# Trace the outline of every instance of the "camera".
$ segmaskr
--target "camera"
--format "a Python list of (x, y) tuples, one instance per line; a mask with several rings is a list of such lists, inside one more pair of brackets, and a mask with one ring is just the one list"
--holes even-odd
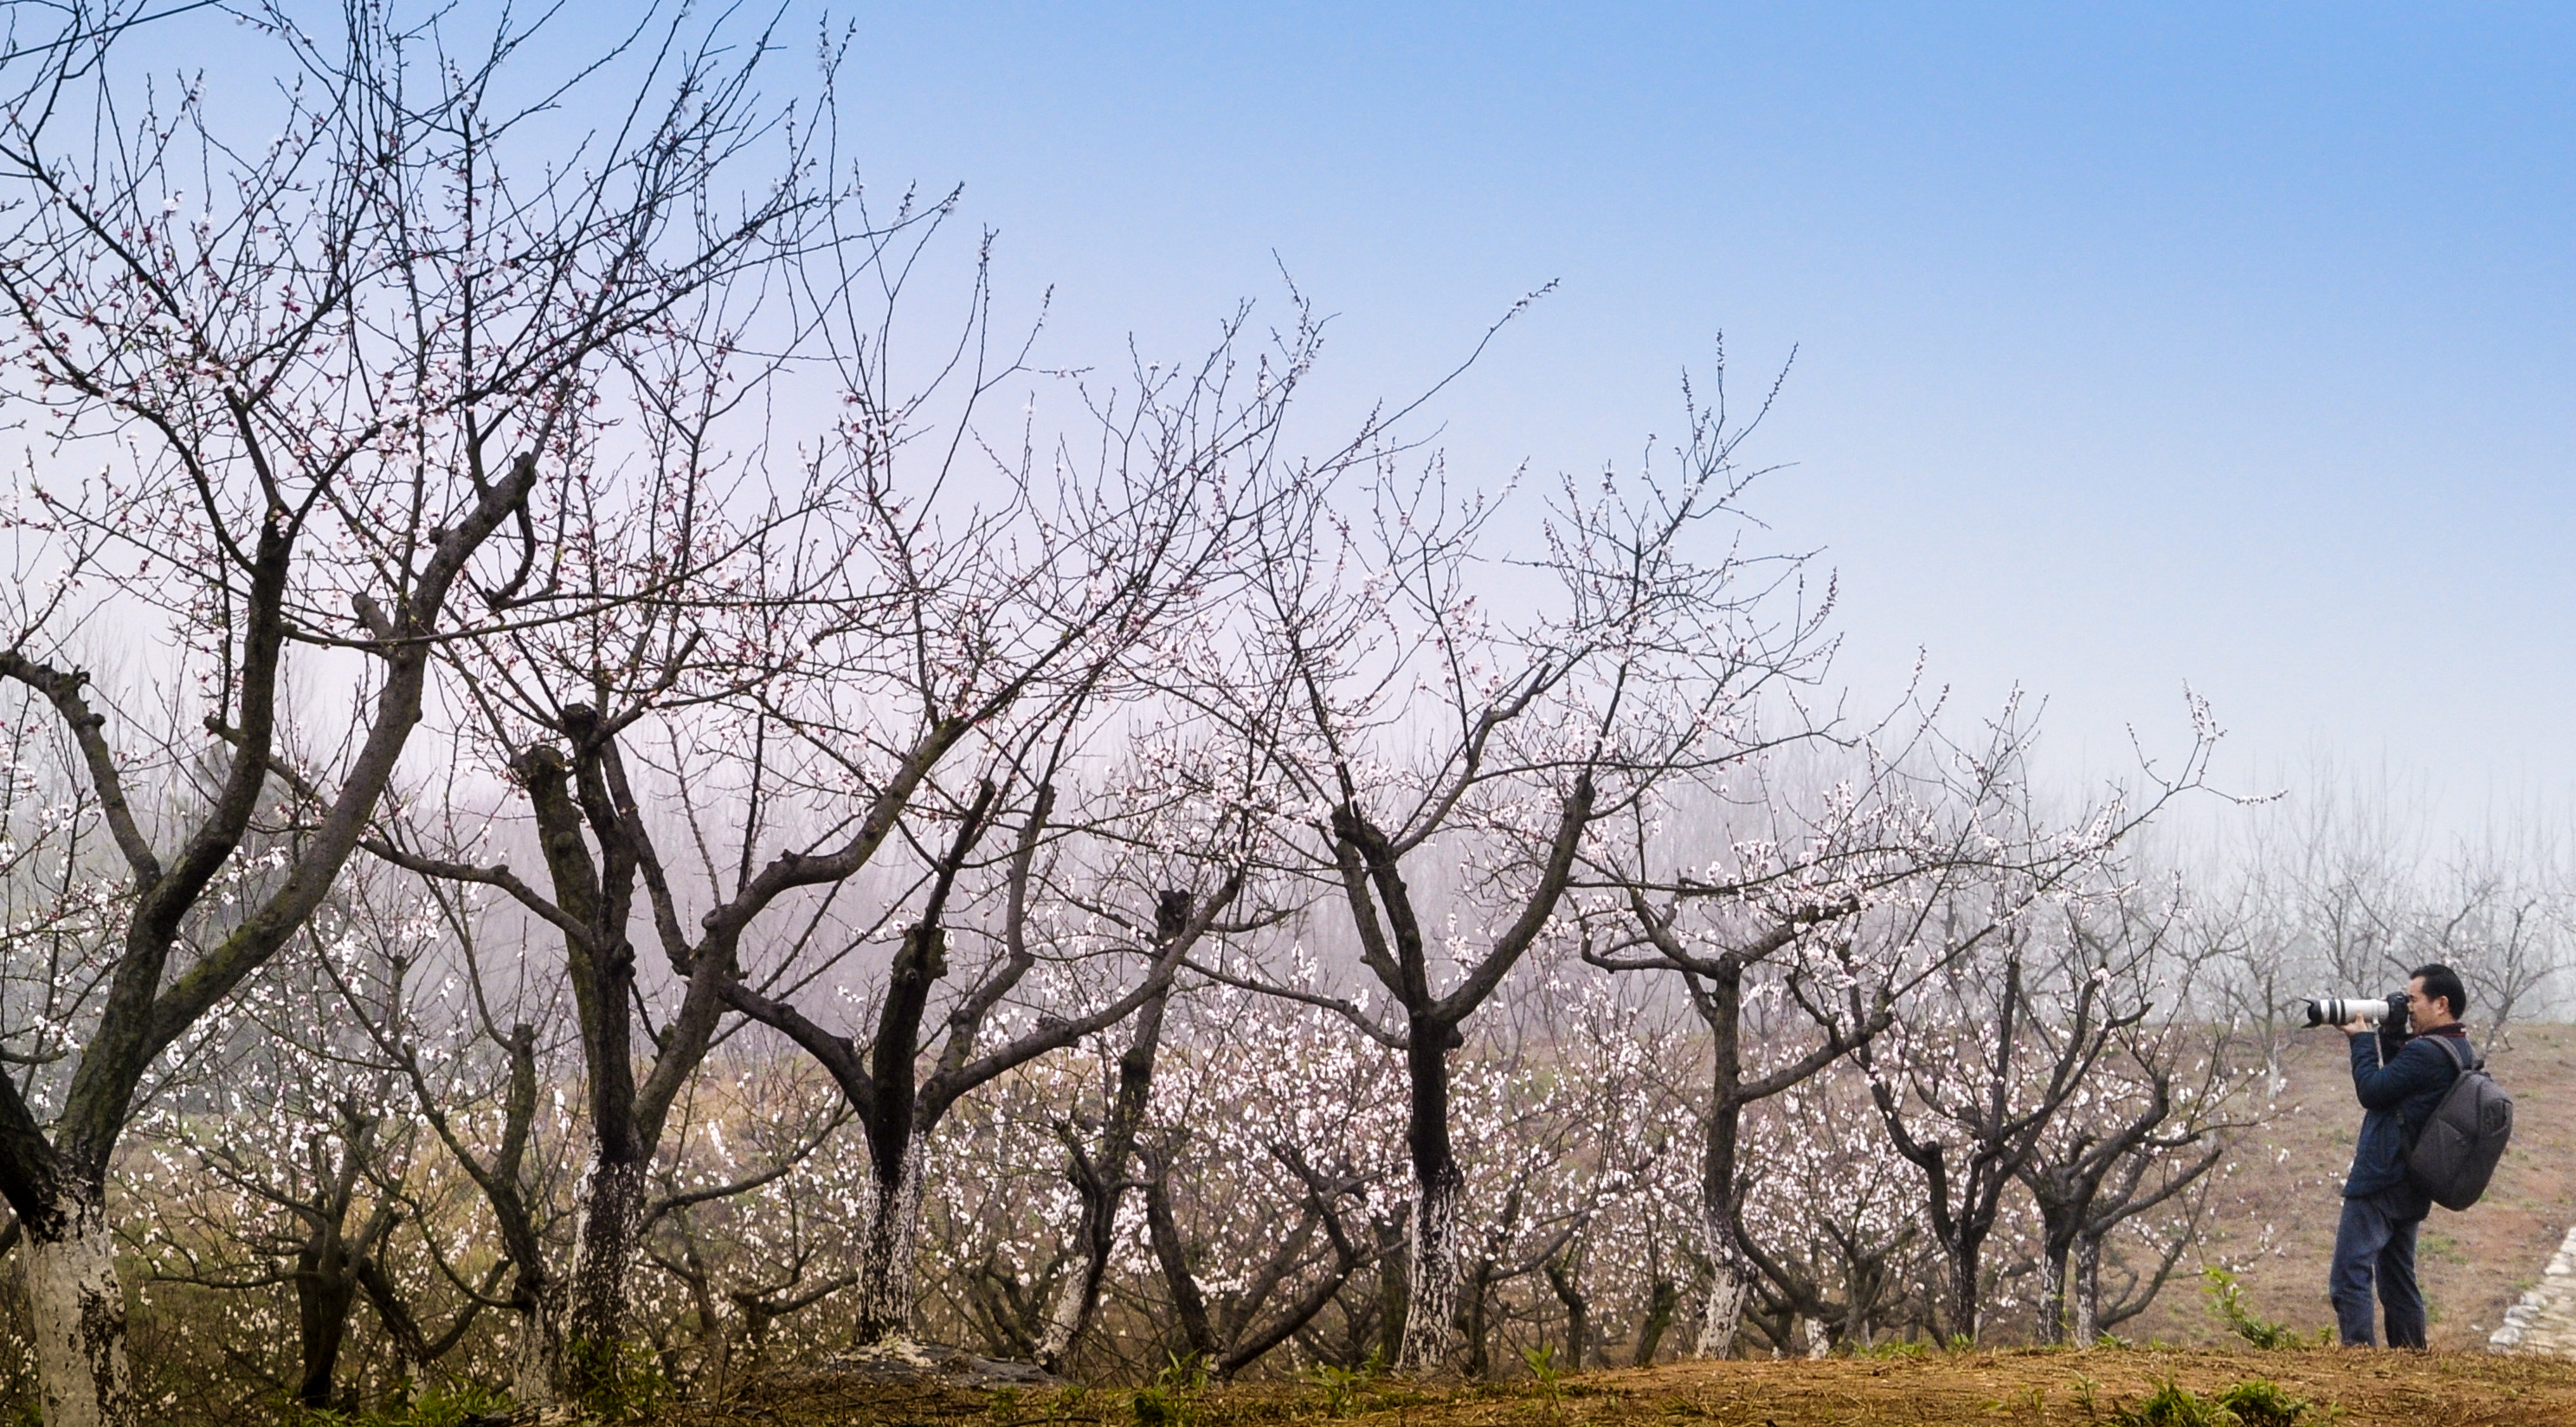
[(2306, 1001), (2305, 1008), (2308, 1026), (2333, 1025), (2338, 1026), (2357, 1021), (2378, 1026), (2382, 1035), (2405, 1033), (2408, 1019), (2408, 1000), (2405, 992), (2395, 992), (2382, 999), (2352, 998), (2331, 998)]

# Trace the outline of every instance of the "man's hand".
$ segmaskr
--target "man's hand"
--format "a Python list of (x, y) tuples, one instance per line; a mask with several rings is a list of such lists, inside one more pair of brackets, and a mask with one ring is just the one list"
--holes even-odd
[(2339, 1029), (2349, 1037), (2372, 1033), (2377, 1029), (2372, 1023), (2357, 1019), (2341, 1025)]

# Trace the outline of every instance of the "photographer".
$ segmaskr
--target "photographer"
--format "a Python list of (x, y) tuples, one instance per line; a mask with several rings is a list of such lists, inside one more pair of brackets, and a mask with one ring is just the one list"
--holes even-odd
[(2439, 963), (2422, 966), (2409, 977), (2405, 1020), (2376, 1033), (2366, 1020), (2356, 1019), (2341, 1026), (2348, 1039), (2357, 1098), (2366, 1112), (2344, 1191), (2344, 1205), (2333, 1254), (2330, 1289), (2343, 1346), (2373, 1346), (2371, 1303), (2374, 1275), (2391, 1347), (2425, 1348), (2427, 1316), (2415, 1274), (2416, 1233), (2432, 1202), (2408, 1177), (2406, 1150), (2459, 1072), (2453, 1056), (2430, 1036), (2466, 1036), (2458, 1015), (2466, 1009), (2466, 991), (2454, 971)]

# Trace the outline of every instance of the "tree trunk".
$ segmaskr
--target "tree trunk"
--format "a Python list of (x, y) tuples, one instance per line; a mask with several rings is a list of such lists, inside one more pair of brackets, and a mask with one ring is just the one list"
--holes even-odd
[(1670, 1327), (1679, 1305), (1679, 1288), (1672, 1278), (1658, 1275), (1653, 1279), (1648, 1309), (1640, 1325), (1631, 1366), (1646, 1367), (1654, 1365), (1663, 1337)]
[(1733, 1248), (1730, 1225), (1712, 1213), (1704, 1225), (1712, 1267), (1707, 1304), (1693, 1356), (1703, 1359), (1722, 1359), (1733, 1355), (1741, 1327), (1742, 1315), (1749, 1288), (1748, 1279)]
[[(331, 1178), (319, 1181), (313, 1200), (303, 1205), (306, 1233), (297, 1255), (294, 1283), (298, 1312), (301, 1375), (296, 1398), (309, 1409), (322, 1410), (331, 1406), (334, 1377), (364, 1276), (375, 1271), (371, 1255), (395, 1222), (395, 1210), (382, 1202), (352, 1236), (348, 1219), (372, 1135), (373, 1121), (353, 1121), (343, 1143), (343, 1158)], [(396, 1333), (398, 1352), (406, 1351)], [(317, 1151), (317, 1167), (324, 1162)]]
[[(1096, 1309), (1100, 1287), (1105, 1277), (1108, 1256), (1097, 1244), (1114, 1233), (1115, 1212), (1124, 1187), (1113, 1183), (1103, 1196), (1085, 1186), (1081, 1191), (1083, 1202), (1076, 1235), (1082, 1254), (1051, 1306), (1033, 1355), (1040, 1366), (1051, 1372), (1059, 1372)], [(1095, 1228), (1094, 1220), (1098, 1219), (1107, 1227)], [(1106, 1198), (1106, 1204), (1095, 1204), (1095, 1198)]]
[(627, 1300), (627, 1283), (637, 1253), (647, 1187), (643, 1163), (613, 1159), (603, 1147), (595, 1147), (593, 1160), (580, 1185), (570, 1271), (563, 1285), (564, 1382), (570, 1401), (585, 1402), (617, 1382)]
[(1705, 1359), (1732, 1355), (1752, 1274), (1735, 1240), (1737, 1162), (1742, 1111), (1741, 1022), (1742, 963), (1729, 956), (1720, 960), (1704, 983), (1694, 983), (1694, 1007), (1711, 1031), (1711, 1100), (1703, 1150), (1701, 1189), (1702, 1235), (1713, 1273), (1710, 1294), (1694, 1356)]
[(1464, 1178), (1452, 1162), (1419, 1174), (1408, 1242), (1408, 1291), (1397, 1371), (1414, 1374), (1435, 1372), (1451, 1366), (1457, 1345), (1455, 1322), (1458, 1292), (1458, 1230)]
[(1218, 1344), (1202, 1290), (1188, 1265), (1184, 1244), (1168, 1196), (1165, 1166), (1158, 1164), (1155, 1173), (1143, 1188), (1150, 1244), (1171, 1294), (1180, 1337), (1188, 1353), (1213, 1367), (1218, 1354)]
[(563, 1360), (563, 1326), (556, 1293), (550, 1289), (539, 1292), (524, 1310), (511, 1395), (518, 1408), (544, 1410), (558, 1404), (558, 1369)]
[(2101, 1335), (2100, 1319), (2101, 1303), (2100, 1280), (2102, 1242), (2100, 1236), (2087, 1234), (2079, 1237), (2075, 1248), (2074, 1339), (2079, 1346), (2091, 1347)]
[(1591, 819), (1595, 790), (1590, 771), (1584, 771), (1565, 798), (1543, 872), (1517, 918), (1448, 995), (1434, 998), (1430, 988), (1429, 949), (1399, 866), (1397, 846), (1349, 801), (1332, 811), (1335, 856), (1363, 945), (1363, 960), (1405, 1009), (1409, 1096), (1408, 1143), (1417, 1192), (1410, 1238), (1408, 1299), (1397, 1363), (1398, 1372), (1422, 1373), (1446, 1369), (1453, 1359), (1459, 1270), (1457, 1237), (1464, 1184), (1450, 1141), (1447, 1054), (1463, 1045), (1461, 1028), (1543, 931), (1570, 882), (1579, 838)]
[(1459, 1221), (1465, 1180), (1455, 1161), (1449, 1126), (1448, 1052), (1458, 1038), (1455, 1025), (1427, 1017), (1416, 1017), (1410, 1026), (1406, 1052), (1409, 1084), (1408, 1145), (1416, 1186), (1408, 1246), (1408, 1293), (1396, 1371), (1412, 1374), (1440, 1371), (1452, 1367), (1457, 1345), (1455, 1322), (1459, 1282)]
[[(1078, 1145), (1069, 1146), (1076, 1162), (1071, 1177), (1082, 1202), (1076, 1237), (1082, 1256), (1052, 1307), (1034, 1356), (1047, 1371), (1058, 1371), (1094, 1315), (1115, 1240), (1116, 1220), (1137, 1135), (1144, 1122), (1163, 1019), (1170, 992), (1169, 983), (1140, 1007), (1128, 1050), (1120, 1058), (1118, 1084), (1096, 1157), (1084, 1159)], [(1158, 942), (1167, 945), (1185, 932), (1192, 908), (1188, 893), (1166, 892), (1158, 905)]]
[(1943, 1307), (1944, 1333), (1950, 1341), (1974, 1345), (1978, 1337), (1980, 1300), (1979, 1285), (1982, 1257), (1981, 1240), (1951, 1245), (1946, 1255), (1949, 1260), (1949, 1281), (1945, 1286)]
[(856, 1289), (858, 1304), (856, 1343), (863, 1348), (899, 1344), (908, 1340), (916, 1304), (918, 1231), (926, 1148), (921, 1135), (908, 1136), (889, 1158), (885, 1146), (872, 1145), (871, 1199), (860, 1251)]
[(1403, 1220), (1373, 1220), (1379, 1261), (1377, 1344), (1374, 1352), (1380, 1366), (1394, 1363), (1401, 1349), (1405, 1307), (1409, 1296), (1407, 1250), (1411, 1212), (1406, 1205)]
[(295, 1278), (302, 1374), (296, 1397), (307, 1409), (328, 1409), (336, 1367), (358, 1285), (352, 1254), (335, 1224), (313, 1237), (299, 1255)]
[(728, 1401), (735, 1384), (735, 1351), (740, 1332), (740, 1314), (730, 1303), (708, 1290), (702, 1282), (690, 1284), (702, 1327), (700, 1335), (705, 1355), (697, 1386), (705, 1400), (719, 1402)]
[(2069, 1300), (2069, 1256), (2101, 1180), (2094, 1167), (2108, 1162), (2090, 1154), (2078, 1156), (2061, 1165), (2039, 1167), (2020, 1176), (2031, 1193), (2039, 1213), (2041, 1287), (2039, 1304), (2038, 1341), (2044, 1345), (2060, 1345), (2068, 1341)]
[[(602, 1401), (622, 1372), (630, 1277), (639, 1251), (649, 1169), (672, 1101), (700, 1065), (718, 1025), (720, 998), (716, 979), (693, 980), (677, 1017), (652, 1038), (657, 1059), (640, 1084), (636, 1064), (636, 949), (626, 933), (648, 845), (612, 732), (593, 708), (573, 704), (562, 711), (560, 732), (570, 741), (572, 756), (542, 741), (526, 748), (512, 761), (535, 816), (557, 908), (581, 931), (565, 936), (567, 971), (579, 1019), (589, 1098), (592, 1159), (576, 1193), (574, 1252), (537, 1344), (556, 1355), (549, 1372), (575, 1405)], [(686, 961), (679, 949), (664, 943), (676, 966)], [(584, 830), (599, 847), (594, 859)]]
[(2043, 1243), (2040, 1264), (2042, 1276), (2039, 1309), (2039, 1340), (2042, 1345), (2061, 1345), (2067, 1340), (2068, 1294), (2068, 1245), (2051, 1237)]
[(425, 1381), (429, 1368), (460, 1342), (486, 1305), (481, 1298), (493, 1292), (509, 1265), (506, 1257), (491, 1267), (477, 1297), (469, 1298), (437, 1340), (431, 1340), (402, 1298), (399, 1290), (375, 1253), (356, 1255), (353, 1267), (354, 1280), (371, 1302), (393, 1348), (396, 1379), (416, 1386)]
[(1490, 1330), (1491, 1280), (1496, 1265), (1489, 1259), (1478, 1263), (1473, 1272), (1462, 1276), (1460, 1283), (1461, 1306), (1456, 1317), (1458, 1342), (1461, 1348), (1461, 1374), (1470, 1380), (1483, 1381), (1492, 1377)]
[[(396, 1383), (406, 1384), (405, 1392), (415, 1390), (425, 1381), (433, 1359), (418, 1324), (400, 1299), (397, 1290), (378, 1262), (361, 1262), (352, 1274), (360, 1289), (366, 1294), (388, 1339)], [(469, 1300), (467, 1312), (471, 1313), (482, 1306)]]
[(1567, 1313), (1566, 1351), (1563, 1361), (1564, 1370), (1570, 1372), (1581, 1371), (1585, 1365), (1585, 1357), (1590, 1340), (1588, 1300), (1580, 1288), (1579, 1271), (1569, 1260), (1552, 1260), (1543, 1267), (1551, 1289)]
[(27, 1279), (32, 1308), (36, 1355), (46, 1427), (137, 1427), (141, 1417), (127, 1356), (125, 1298), (115, 1270), (113, 1241), (105, 1218), (102, 1193), (90, 1186), (58, 1190), (54, 1213), (42, 1230), (29, 1224)]

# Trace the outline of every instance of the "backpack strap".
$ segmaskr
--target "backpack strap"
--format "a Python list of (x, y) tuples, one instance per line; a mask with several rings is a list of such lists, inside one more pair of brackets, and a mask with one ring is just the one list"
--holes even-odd
[[(2466, 1058), (2475, 1054), (2466, 1047), (2465, 1036), (2458, 1037), (2430, 1033), (2409, 1038), (2409, 1046), (2418, 1040), (2431, 1040), (2441, 1044), (2446, 1056), (2455, 1065), (2454, 1081), (2441, 1092), (2446, 1096), (2472, 1071), (2483, 1067), (2482, 1057), (2473, 1065)], [(2405, 1129), (2401, 1117), (2401, 1142), (2404, 1154), (2411, 1159), (2424, 1126)], [(2435, 1107), (2437, 1112), (2442, 1101), (2437, 1101)], [(2428, 1111), (2427, 1124), (2431, 1120)]]
[(2466, 1035), (2454, 1036), (2433, 1033), (2422, 1038), (2438, 1042), (2454, 1063), (2456, 1076), (2483, 1069), (2484, 1058), (2468, 1048)]

